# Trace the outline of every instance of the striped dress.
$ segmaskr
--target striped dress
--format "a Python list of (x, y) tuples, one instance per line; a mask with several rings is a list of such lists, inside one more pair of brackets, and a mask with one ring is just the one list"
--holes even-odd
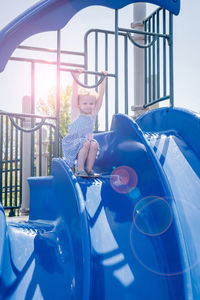
[(64, 158), (71, 168), (74, 164), (77, 158), (77, 156), (84, 143), (88, 140), (92, 140), (93, 138), (94, 121), (95, 121), (93, 116), (91, 115), (79, 115), (79, 117), (69, 125), (68, 135), (64, 137), (62, 141), (62, 147), (64, 155)]

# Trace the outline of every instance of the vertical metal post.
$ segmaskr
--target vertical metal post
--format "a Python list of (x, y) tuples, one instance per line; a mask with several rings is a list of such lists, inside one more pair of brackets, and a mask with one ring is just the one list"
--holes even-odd
[[(163, 39), (163, 96), (165, 97), (167, 94), (167, 62), (166, 45), (166, 39)], [(166, 34), (166, 12), (167, 11), (163, 10), (163, 34)]]
[[(88, 69), (88, 35), (85, 35), (84, 38), (84, 67), (87, 71)], [(86, 74), (84, 74), (84, 83), (87, 84), (88, 82), (88, 75)]]
[[(3, 120), (4, 116), (0, 116), (0, 195), (1, 199), (3, 199), (3, 186), (2, 188), (3, 183), (3, 179), (2, 175), (3, 171), (3, 129), (4, 131), (3, 124)], [(2, 202), (2, 200), (0, 201)]]
[(118, 74), (119, 76), (118, 71), (119, 73), (118, 68), (118, 11), (116, 8), (115, 13), (115, 113), (118, 113)]
[(171, 12), (169, 15), (169, 32), (170, 38), (169, 53), (170, 69), (169, 73), (170, 79), (170, 103), (173, 108), (174, 104), (174, 82), (173, 65), (173, 16)]
[[(17, 193), (18, 177), (18, 131), (15, 127), (15, 190), (14, 192), (15, 198), (14, 200), (15, 206), (18, 206), (17, 199)], [(17, 119), (17, 123), (19, 123), (19, 119)]]
[[(29, 189), (27, 181), (27, 178), (31, 176), (32, 168), (31, 164), (30, 163), (32, 159), (35, 160), (32, 156), (32, 147), (31, 143), (32, 137), (29, 132), (23, 132), (23, 144), (22, 146), (23, 150), (23, 154), (21, 159), (22, 163), (22, 201), (21, 210), (20, 210), (22, 215), (27, 215), (29, 212), (30, 202)], [(28, 96), (24, 96), (22, 100), (22, 112), (30, 114), (31, 110), (31, 101), (32, 99)], [(25, 118), (23, 121), (23, 127), (29, 129), (31, 128), (32, 124), (32, 119), (31, 122), (29, 118)]]
[[(19, 194), (20, 202), (20, 206), (21, 208), (22, 200), (22, 189), (23, 173), (23, 167), (22, 163), (23, 153), (24, 155), (23, 150), (23, 144), (24, 142), (23, 133), (24, 132), (20, 131), (20, 162), (19, 183)], [(23, 127), (23, 122), (24, 121), (20, 120), (20, 126)]]
[[(145, 87), (144, 74), (145, 70), (144, 61), (145, 57), (144, 56), (144, 49), (143, 49), (136, 47), (134, 49), (134, 105), (132, 109), (139, 114), (143, 111), (142, 110), (145, 100), (145, 92), (144, 94)], [(132, 28), (136, 30), (144, 30), (144, 25), (143, 21), (146, 17), (146, 4), (144, 3), (135, 3), (133, 6), (133, 21), (134, 21), (131, 25)], [(144, 36), (142, 35), (138, 35), (133, 39), (141, 41), (140, 42), (140, 43), (144, 43)]]
[[(152, 67), (153, 71), (152, 78), (152, 97), (154, 102), (156, 99), (156, 71), (155, 73), (156, 68), (155, 55), (155, 44), (153, 44), (152, 57), (152, 62), (153, 66)], [(155, 32), (155, 14), (153, 14), (152, 21), (152, 30), (154, 34)]]
[(6, 144), (5, 151), (5, 190), (4, 188), (5, 194), (5, 199), (4, 206), (7, 207), (8, 205), (8, 200), (7, 202), (8, 198), (8, 139), (9, 141), (8, 136), (8, 116), (6, 116), (6, 133), (5, 146)]
[[(147, 74), (148, 71), (147, 66), (147, 55), (148, 57), (147, 52), (148, 54), (147, 49), (146, 47), (144, 50), (144, 101), (146, 105), (148, 103), (147, 88), (148, 90)], [(144, 30), (146, 33), (147, 29), (147, 21), (145, 21), (144, 24)], [(145, 35), (144, 39), (145, 45), (147, 41), (147, 35)]]
[[(106, 82), (105, 99), (105, 129), (107, 132), (108, 128), (108, 78), (106, 78)], [(108, 34), (105, 34), (105, 70), (108, 70)]]
[[(31, 105), (30, 110), (31, 114), (35, 114), (35, 64), (33, 61), (31, 64)], [(31, 161), (30, 159), (31, 167), (31, 176), (34, 176), (34, 132), (32, 132), (31, 135)], [(31, 119), (31, 127), (34, 127), (35, 123), (35, 119)]]
[[(151, 57), (152, 53), (151, 48), (150, 46), (148, 49), (148, 80), (149, 78), (148, 93), (149, 103), (153, 102), (152, 101), (152, 78), (151, 73), (152, 75), (151, 65), (152, 67)], [(148, 22), (148, 32), (151, 32), (151, 17)], [(151, 42), (151, 37), (150, 35), (148, 39), (149, 43)]]
[(59, 124), (60, 106), (60, 57), (61, 43), (60, 30), (58, 30), (57, 33), (57, 79), (56, 96), (56, 121), (55, 138), (55, 157), (59, 157)]
[(9, 186), (10, 184), (10, 206), (13, 206), (13, 196), (12, 198), (13, 194), (13, 125), (11, 122), (10, 127), (10, 164), (9, 164), (10, 181)]
[(124, 94), (125, 98), (125, 107), (124, 105), (125, 114), (128, 114), (128, 40), (126, 35), (124, 38), (124, 86), (125, 96)]
[[(160, 41), (158, 37), (157, 42), (157, 97), (159, 100), (160, 96)], [(156, 14), (157, 20), (157, 33), (160, 33), (160, 25), (159, 16), (159, 12), (158, 10)]]
[[(98, 69), (98, 33), (96, 30), (95, 35), (95, 70), (97, 73)], [(95, 131), (98, 131), (98, 114), (95, 121)], [(96, 75), (95, 78), (95, 83), (97, 83), (98, 79)], [(96, 88), (96, 92), (98, 89), (99, 88)]]

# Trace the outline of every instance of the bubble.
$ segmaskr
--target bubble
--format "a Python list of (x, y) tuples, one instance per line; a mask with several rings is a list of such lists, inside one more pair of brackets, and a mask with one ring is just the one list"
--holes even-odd
[(164, 199), (159, 197), (151, 196), (152, 197), (148, 197), (144, 198), (137, 203), (134, 210), (133, 216), (133, 220), (138, 230), (145, 234), (150, 235), (158, 235), (162, 234), (168, 229), (172, 222), (173, 216), (171, 208), (167, 201)]
[(116, 192), (125, 194), (130, 192), (136, 187), (138, 179), (137, 176), (136, 172), (131, 167), (127, 166), (118, 166), (120, 167), (116, 167), (112, 172), (110, 178), (110, 183), (112, 187)]

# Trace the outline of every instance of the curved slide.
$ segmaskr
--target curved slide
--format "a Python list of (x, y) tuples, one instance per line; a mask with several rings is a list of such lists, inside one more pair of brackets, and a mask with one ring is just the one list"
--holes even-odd
[[(101, 172), (102, 176), (98, 179), (76, 178), (63, 159), (53, 159), (51, 176), (43, 177), (29, 178), (30, 194), (30, 217), (28, 222), (6, 224), (2, 209), (0, 236), (0, 295), (1, 299), (126, 299), (147, 300), (199, 299), (199, 287), (198, 220), (193, 209), (197, 202), (199, 188), (198, 147), (199, 143), (186, 132), (199, 132), (199, 118), (183, 111), (172, 109), (160, 109), (148, 113), (135, 122), (125, 115), (114, 115), (110, 132), (97, 134), (96, 138), (100, 144), (101, 152), (95, 164), (96, 171)], [(193, 200), (181, 197), (187, 193)], [(182, 166), (181, 172), (174, 163), (176, 162)], [(185, 189), (179, 187), (182, 181)], [(181, 126), (184, 118), (185, 125)]]

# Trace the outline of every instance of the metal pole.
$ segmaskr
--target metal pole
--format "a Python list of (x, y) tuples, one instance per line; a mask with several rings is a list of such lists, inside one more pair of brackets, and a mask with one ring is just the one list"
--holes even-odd
[[(22, 167), (22, 201), (21, 208), (20, 210), (22, 215), (28, 215), (29, 213), (30, 202), (29, 189), (27, 178), (31, 176), (31, 137), (30, 133), (25, 133), (24, 131), (23, 136), (23, 146)], [(22, 100), (22, 112), (25, 113), (30, 113), (31, 111), (31, 97), (27, 96), (24, 96)], [(31, 128), (31, 121), (29, 118), (25, 118), (23, 122), (23, 127), (26, 128)]]
[(115, 113), (118, 113), (118, 10), (115, 10)]
[[(145, 85), (144, 82), (144, 53), (144, 49), (143, 49), (136, 47), (134, 49), (134, 106), (132, 106), (132, 110), (136, 111), (140, 112), (139, 111), (143, 109), (144, 101), (145, 103), (144, 90)], [(135, 3), (133, 6), (133, 18), (134, 22), (131, 24), (131, 28), (135, 30), (143, 31), (144, 27), (143, 20), (145, 20), (146, 16), (146, 3)], [(141, 35), (137, 34), (134, 38), (134, 40), (138, 40), (141, 44), (143, 43), (144, 45), (144, 35)]]
[[(35, 64), (33, 61), (31, 64), (31, 104), (30, 104), (31, 106), (29, 111), (25, 111), (32, 114), (35, 114)], [(31, 161), (30, 159), (31, 167), (31, 176), (34, 176), (34, 132), (32, 132), (31, 135)], [(35, 125), (35, 119), (31, 118), (31, 127), (33, 128)]]
[(60, 106), (60, 43), (61, 45), (60, 36), (60, 30), (58, 30), (57, 33), (57, 84), (56, 101), (56, 122), (55, 139), (55, 157), (59, 157), (59, 124)]
[(170, 33), (170, 47), (169, 45), (170, 49), (169, 51), (170, 53), (170, 73), (169, 71), (170, 75), (170, 104), (173, 108), (174, 104), (174, 79), (173, 62), (173, 16), (171, 12), (169, 16)]

